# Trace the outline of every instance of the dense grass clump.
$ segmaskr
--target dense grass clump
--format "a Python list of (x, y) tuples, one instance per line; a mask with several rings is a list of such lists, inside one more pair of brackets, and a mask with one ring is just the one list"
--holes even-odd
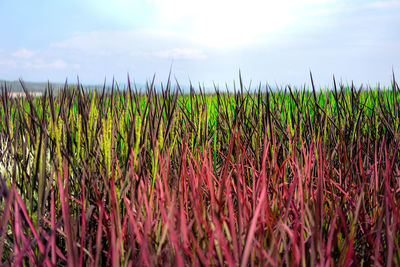
[(55, 95), (50, 87), (43, 96), (10, 97), (6, 86), (1, 86), (0, 128), (0, 261), (7, 265), (112, 265), (237, 266), (258, 265), (285, 266), (400, 265), (400, 164), (399, 143), (400, 93), (394, 78), (392, 88), (358, 88), (340, 85), (328, 90), (282, 88), (276, 92), (261, 86), (252, 92), (245, 89), (240, 79), (240, 87), (224, 94), (216, 88), (214, 94), (206, 94), (202, 88), (184, 95), (178, 85), (172, 87), (169, 81), (156, 92), (153, 81), (141, 93), (128, 82), (128, 89), (120, 91), (116, 85), (109, 91), (65, 86)]

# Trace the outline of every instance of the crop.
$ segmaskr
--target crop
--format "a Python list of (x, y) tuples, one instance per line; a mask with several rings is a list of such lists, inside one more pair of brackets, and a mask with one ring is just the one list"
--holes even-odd
[(230, 91), (222, 92), (216, 86), (212, 95), (191, 85), (189, 94), (184, 94), (178, 84), (172, 86), (170, 79), (156, 91), (153, 79), (142, 93), (128, 81), (128, 87), (121, 91), (115, 82), (111, 89), (91, 90), (80, 85), (61, 88), (56, 95), (49, 85), (44, 95), (10, 98), (7, 86), (1, 86), (0, 130), (0, 262), (12, 265), (129, 266), (138, 265), (245, 266), (250, 265), (285, 266), (400, 265), (400, 170), (399, 139), (400, 97), (399, 88), (393, 75), (392, 88), (367, 88), (334, 84), (331, 90), (315, 90), (311, 76), (312, 89), (286, 87), (276, 90), (261, 85), (251, 92), (241, 82)]

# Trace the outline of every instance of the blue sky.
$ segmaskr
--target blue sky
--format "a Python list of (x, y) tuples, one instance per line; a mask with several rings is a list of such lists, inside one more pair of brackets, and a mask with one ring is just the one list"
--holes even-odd
[(113, 78), (122, 83), (126, 81), (127, 74), (138, 83), (142, 83), (156, 75), (158, 81), (166, 81), (171, 67), (173, 76), (182, 84), (192, 83), (210, 85), (214, 82), (223, 87), (226, 82), (230, 86), (233, 80), (238, 80), (238, 73), (240, 68), (245, 82), (300, 86), (309, 82), (309, 71), (312, 71), (316, 83), (321, 86), (331, 86), (333, 73), (340, 81), (358, 84), (390, 84), (392, 70), (400, 77), (400, 0), (357, 0), (353, 1), (337, 0), (283, 0), (279, 1), (253, 0), (240, 1), (234, 0), (140, 0), (135, 1), (121, 0), (56, 1), (44, 0), (40, 1), (15, 0), (0, 2), (2, 21), (0, 25), (0, 79), (62, 82), (66, 79), (74, 83), (78, 74), (81, 81), (88, 84), (98, 84)]

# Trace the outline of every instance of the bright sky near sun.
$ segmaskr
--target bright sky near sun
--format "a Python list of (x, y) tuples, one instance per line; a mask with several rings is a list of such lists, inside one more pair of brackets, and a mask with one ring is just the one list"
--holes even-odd
[(142, 83), (156, 75), (158, 81), (166, 81), (170, 70), (180, 83), (185, 84), (189, 82), (210, 85), (214, 82), (223, 87), (238, 79), (239, 68), (246, 82), (301, 86), (309, 81), (310, 69), (317, 84), (327, 86), (332, 85), (332, 74), (345, 83), (353, 81), (357, 84), (390, 84), (392, 72), (399, 76), (400, 67), (400, 0), (357, 0), (353, 1), (339, 0), (248, 0), (244, 1), (232, 0), (113, 0), (62, 1), (46, 0), (40, 1), (14, 0), (0, 2), (2, 21), (0, 25), (0, 79), (14, 80), (19, 78), (32, 81), (76, 82), (76, 77), (86, 84), (99, 84), (114, 77), (120, 83), (126, 82), (127, 74), (138, 83)]

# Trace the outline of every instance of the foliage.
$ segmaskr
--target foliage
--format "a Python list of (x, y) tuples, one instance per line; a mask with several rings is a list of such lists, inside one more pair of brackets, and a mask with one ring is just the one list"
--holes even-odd
[(169, 80), (157, 93), (153, 82), (148, 84), (144, 93), (139, 92), (128, 83), (128, 89), (120, 91), (115, 84), (110, 92), (89, 90), (81, 87), (64, 87), (56, 96), (50, 87), (42, 97), (10, 98), (6, 86), (2, 86), (0, 114), (0, 216), (0, 259), (4, 264), (49, 265), (147, 265), (246, 266), (255, 264), (303, 266), (328, 265), (400, 265), (400, 220), (399, 89), (394, 77), (391, 89), (370, 88), (366, 89), (334, 84), (333, 90), (295, 89), (288, 86), (276, 91), (259, 86), (255, 92), (247, 91), (240, 78), (240, 88), (222, 94), (216, 86), (214, 94), (206, 94), (201, 86), (196, 94), (192, 86), (189, 94), (183, 94), (178, 84), (173, 90)]

